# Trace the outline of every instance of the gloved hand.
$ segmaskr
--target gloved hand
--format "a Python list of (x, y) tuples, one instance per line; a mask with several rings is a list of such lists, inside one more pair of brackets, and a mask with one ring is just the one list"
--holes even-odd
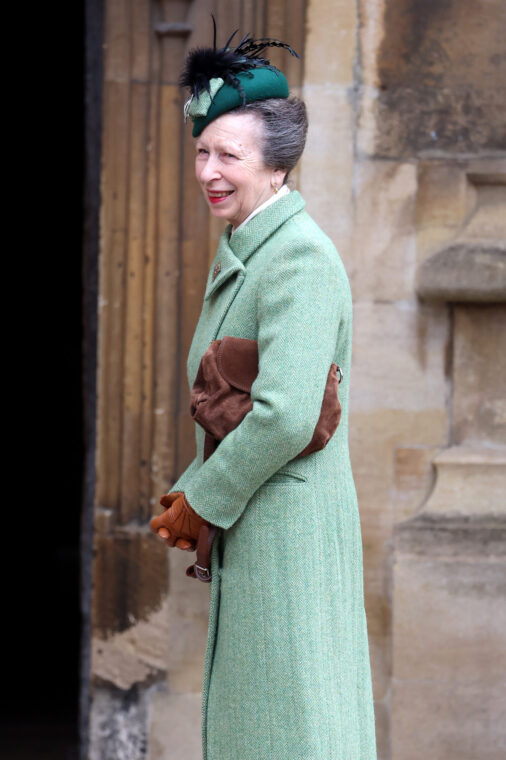
[(170, 547), (175, 547), (189, 551), (195, 551), (200, 529), (204, 525), (210, 524), (198, 515), (190, 505), (185, 496), (184, 492), (173, 492), (163, 496), (160, 500), (161, 505), (165, 507), (165, 511), (159, 516), (152, 518), (150, 525), (151, 530), (163, 538)]

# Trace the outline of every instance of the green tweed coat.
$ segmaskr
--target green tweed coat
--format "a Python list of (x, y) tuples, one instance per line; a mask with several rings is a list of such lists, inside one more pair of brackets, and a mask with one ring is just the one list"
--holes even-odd
[[(357, 500), (348, 449), (348, 406), (352, 329), (352, 301), (348, 277), (334, 245), (305, 211), (305, 200), (295, 190), (265, 208), (230, 238), (230, 224), (224, 232), (209, 273), (203, 306), (188, 356), (188, 383), (192, 387), (200, 360), (211, 341), (229, 335), (258, 340), (259, 371), (251, 390), (253, 408), (203, 464), (204, 430), (196, 425), (197, 456), (171, 489), (184, 491), (192, 507), (203, 517), (222, 529), (213, 545), (209, 627), (203, 679), (202, 708), (203, 760), (376, 760), (375, 728), (366, 618), (364, 611), (362, 541)], [(311, 439), (319, 416), (329, 367), (334, 360), (343, 369), (344, 378), (338, 389), (343, 412), (338, 429), (324, 450), (293, 460)]]

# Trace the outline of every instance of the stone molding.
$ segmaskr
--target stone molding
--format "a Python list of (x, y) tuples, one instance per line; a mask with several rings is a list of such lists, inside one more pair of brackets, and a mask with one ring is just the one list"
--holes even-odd
[(426, 300), (479, 303), (484, 302), (506, 302), (506, 247), (494, 246), (483, 246), (462, 242), (451, 246), (435, 253), (421, 264), (417, 274), (416, 291), (419, 296)]
[(434, 489), (424, 506), (424, 510), (435, 515), (459, 514), (463, 515), (492, 514), (506, 514), (506, 447), (487, 447), (455, 446), (442, 450), (433, 460), (437, 473)]

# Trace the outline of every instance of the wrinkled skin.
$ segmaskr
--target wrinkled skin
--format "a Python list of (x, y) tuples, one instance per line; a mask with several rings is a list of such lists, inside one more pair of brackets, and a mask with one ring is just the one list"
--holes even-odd
[[(214, 216), (226, 219), (235, 228), (243, 221), (260, 205), (270, 198), (283, 183), (286, 172), (280, 169), (272, 169), (264, 164), (262, 151), (263, 135), (263, 127), (260, 118), (254, 114), (228, 112), (212, 121), (195, 141), (196, 156), (195, 161), (195, 173), (211, 212)], [(217, 203), (211, 202), (212, 194), (222, 191), (232, 191), (230, 195)]]

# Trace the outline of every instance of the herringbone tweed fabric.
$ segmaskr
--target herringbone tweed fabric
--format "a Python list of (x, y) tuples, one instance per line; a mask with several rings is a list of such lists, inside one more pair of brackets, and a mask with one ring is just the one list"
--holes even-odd
[[(203, 760), (376, 760), (375, 726), (366, 618), (364, 609), (362, 543), (358, 507), (348, 448), (348, 408), (352, 331), (352, 299), (347, 273), (333, 244), (305, 211), (305, 201), (295, 190), (263, 210), (230, 238), (230, 225), (224, 232), (209, 273), (203, 306), (187, 359), (188, 381), (192, 387), (202, 355), (212, 340), (228, 335), (257, 339), (259, 348), (259, 372), (251, 391), (253, 408), (203, 464), (204, 431), (196, 424), (197, 456), (171, 490), (183, 490), (193, 508), (204, 518), (223, 529), (213, 547), (209, 627), (203, 680), (202, 711)], [(325, 449), (292, 461), (311, 439), (320, 411), (328, 370), (332, 360), (341, 366), (345, 376), (338, 389), (343, 411), (339, 427)]]

